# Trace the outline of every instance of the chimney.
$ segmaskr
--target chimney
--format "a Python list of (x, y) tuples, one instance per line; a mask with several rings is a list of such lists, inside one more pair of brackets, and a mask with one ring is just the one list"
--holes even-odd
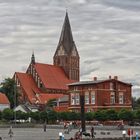
[(109, 79), (111, 79), (111, 75), (110, 74)]
[(97, 81), (97, 77), (92, 78), (95, 80), (93, 81)]
[(118, 76), (114, 76), (114, 79), (117, 80), (118, 80)]

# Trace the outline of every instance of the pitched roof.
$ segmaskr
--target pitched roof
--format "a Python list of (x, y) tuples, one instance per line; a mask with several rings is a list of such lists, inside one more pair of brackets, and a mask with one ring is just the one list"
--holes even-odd
[(43, 93), (37, 86), (31, 75), (24, 73), (16, 73), (16, 77), (17, 76), (22, 87), (24, 91), (30, 102), (31, 103), (45, 104), (46, 103), (51, 99), (57, 99), (64, 96), (64, 95), (60, 93), (60, 94), (47, 93)]
[(69, 84), (67, 85), (70, 86), (83, 85), (97, 84), (100, 83), (111, 81), (117, 81), (126, 85), (128, 85), (133, 86), (129, 83), (126, 83), (118, 80), (112, 79), (108, 79), (106, 80), (97, 80), (93, 81), (95, 80), (91, 81), (82, 81)]
[(53, 108), (56, 112), (68, 112), (69, 110), (68, 111), (68, 106), (58, 106), (57, 108), (57, 106)]
[(10, 104), (10, 103), (6, 95), (5, 94), (0, 92), (0, 104)]
[(36, 71), (41, 79), (45, 87), (49, 89), (55, 89), (68, 90), (68, 88), (67, 84), (74, 82), (73, 80), (69, 80), (64, 71), (61, 67), (52, 65), (45, 64), (39, 63), (35, 63), (34, 68), (35, 66)]
[(63, 94), (54, 94), (50, 93), (52, 94), (48, 93), (50, 94), (40, 94), (38, 97), (39, 101), (40, 99), (41, 104), (46, 104), (49, 100), (54, 99), (58, 99), (64, 96)]
[(64, 22), (61, 33), (57, 49), (61, 46), (63, 46), (65, 51), (66, 51), (67, 54), (71, 53), (71, 52), (74, 46), (76, 49), (75, 42), (74, 44), (72, 33), (70, 24), (68, 16), (68, 14), (66, 11), (66, 15), (64, 21)]
[(31, 75), (24, 73), (22, 73), (16, 72), (16, 76), (17, 76), (21, 85), (23, 89), (26, 94), (26, 95), (31, 103), (33, 103), (35, 100), (35, 93), (40, 93), (41, 92), (37, 86), (36, 85), (36, 84)]

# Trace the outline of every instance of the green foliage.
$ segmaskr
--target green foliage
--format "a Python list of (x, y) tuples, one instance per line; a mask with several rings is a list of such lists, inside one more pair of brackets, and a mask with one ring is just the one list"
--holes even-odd
[(121, 119), (125, 121), (132, 121), (133, 119), (133, 115), (131, 111), (124, 109), (122, 109), (118, 112), (118, 116), (120, 120)]
[(37, 122), (40, 120), (40, 113), (38, 112), (31, 112), (29, 115), (31, 118)]
[(61, 120), (68, 120), (68, 112), (58, 112), (58, 119)]
[(14, 113), (12, 109), (4, 109), (2, 113), (2, 118), (8, 121), (15, 119), (14, 118)]
[(117, 120), (118, 119), (118, 115), (116, 111), (112, 109), (108, 109), (110, 110), (106, 110), (107, 118), (109, 120)]
[(95, 119), (99, 121), (103, 121), (107, 120), (107, 115), (106, 110), (98, 110), (100, 111), (96, 111), (93, 116), (94, 116)]
[[(4, 80), (1, 84), (1, 92), (5, 93), (10, 102), (11, 109), (12, 108), (14, 108), (15, 104), (15, 100), (16, 102), (16, 106), (18, 103), (18, 99), (17, 101), (19, 94), (15, 85), (15, 84), (14, 80), (10, 78), (7, 78), (5, 79)], [(16, 95), (16, 101), (15, 98), (15, 93)]]
[(0, 120), (2, 120), (2, 112), (0, 110)]
[(48, 112), (48, 116), (46, 117), (48, 117), (48, 121), (52, 123), (54, 123), (57, 119), (57, 112), (53, 111), (49, 111), (51, 112)]
[(140, 109), (138, 110), (136, 110), (135, 114), (135, 118), (139, 120), (140, 120)]
[(68, 112), (68, 120), (79, 120), (80, 118), (80, 113), (72, 112)]
[(94, 113), (93, 112), (89, 112), (85, 114), (85, 116), (86, 120), (90, 121), (94, 119)]
[(40, 119), (44, 121), (48, 120), (48, 113), (45, 111), (41, 112), (40, 113)]
[(16, 111), (16, 119), (19, 120), (27, 120), (29, 116), (28, 113), (27, 113), (20, 111)]

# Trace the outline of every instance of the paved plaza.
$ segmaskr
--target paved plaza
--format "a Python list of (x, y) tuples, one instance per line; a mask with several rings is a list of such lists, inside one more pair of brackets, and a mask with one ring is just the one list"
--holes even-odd
[[(54, 128), (56, 129), (52, 128), (54, 129), (47, 128), (46, 132), (43, 131), (43, 128), (14, 128), (12, 129), (13, 133), (13, 137), (11, 139), (9, 135), (8, 136), (9, 130), (9, 128), (0, 128), (0, 135), (2, 138), (2, 140), (55, 140), (59, 139), (59, 132), (62, 132), (64, 135), (66, 140), (67, 139), (71, 139), (69, 138), (74, 137), (74, 135), (78, 130), (79, 129), (74, 129), (68, 134), (64, 134), (64, 129), (60, 128)], [(122, 131), (120, 130), (99, 130), (99, 129), (97, 130), (95, 129), (96, 134), (95, 137), (98, 138), (120, 137), (122, 136)], [(106, 134), (104, 135), (105, 134), (101, 134), (101, 132), (105, 132)], [(138, 130), (135, 130), (140, 133), (139, 128)], [(90, 132), (90, 130), (87, 130), (87, 132)], [(111, 134), (107, 134), (108, 131)]]

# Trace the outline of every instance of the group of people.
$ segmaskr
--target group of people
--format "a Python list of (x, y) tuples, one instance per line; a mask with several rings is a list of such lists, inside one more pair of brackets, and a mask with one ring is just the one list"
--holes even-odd
[[(81, 130), (79, 128), (79, 131), (75, 133), (75, 134), (74, 138), (70, 138), (70, 140), (82, 140), (82, 134), (83, 134)], [(91, 127), (89, 136), (93, 139), (94, 137), (95, 139), (94, 132), (94, 127)]]

